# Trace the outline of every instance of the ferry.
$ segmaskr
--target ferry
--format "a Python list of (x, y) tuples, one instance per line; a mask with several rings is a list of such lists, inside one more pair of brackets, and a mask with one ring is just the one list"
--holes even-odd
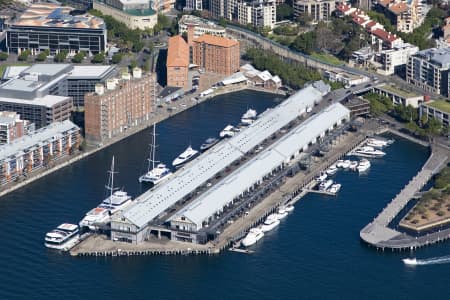
[[(143, 175), (139, 177), (138, 181), (141, 183), (143, 182), (147, 182), (151, 183), (155, 185), (168, 178), (173, 174), (168, 167), (163, 163), (159, 163), (155, 160), (156, 144), (156, 125), (154, 122), (153, 127), (152, 142), (148, 160), (148, 168), (147, 172)], [(156, 162), (158, 164), (155, 166)]]
[(361, 173), (366, 171), (370, 168), (371, 164), (369, 160), (365, 159), (362, 159), (359, 163), (359, 164), (357, 168), (358, 172)]
[(79, 229), (77, 225), (67, 223), (63, 223), (53, 230), (47, 233), (45, 237), (45, 246), (48, 248), (60, 250), (67, 251), (74, 247), (79, 241)]
[(319, 190), (321, 191), (325, 191), (333, 184), (333, 180), (329, 179), (329, 180), (322, 182), (319, 186)]
[(106, 187), (110, 192), (110, 196), (105, 199), (96, 207), (87, 212), (85, 216), (79, 223), (81, 229), (87, 228), (94, 231), (99, 229), (110, 221), (110, 217), (117, 212), (132, 203), (131, 197), (124, 191), (114, 188), (114, 174), (117, 172), (114, 172), (114, 157), (113, 157), (110, 171), (108, 171), (109, 175), (108, 184)]
[(333, 194), (337, 194), (341, 188), (341, 184), (337, 183), (336, 184), (332, 184), (330, 188), (329, 187), (328, 192), (332, 193)]
[(255, 244), (256, 243), (264, 236), (264, 232), (259, 228), (252, 228), (246, 236), (241, 242), (244, 247), (248, 247)]
[(385, 155), (386, 153), (380, 150), (378, 150), (373, 147), (368, 146), (364, 146), (356, 149), (355, 148), (354, 155), (366, 157), (381, 157)]
[(326, 174), (329, 175), (333, 175), (337, 173), (338, 169), (337, 165), (335, 164), (331, 165), (326, 171)]
[(251, 125), (254, 121), (257, 115), (257, 114), (256, 110), (250, 109), (248, 109), (246, 113), (242, 116), (241, 121), (241, 123), (247, 125)]
[(200, 150), (203, 152), (207, 150), (212, 147), (220, 141), (217, 138), (211, 137), (207, 139), (206, 140), (200, 147)]
[(268, 216), (261, 227), (262, 232), (267, 232), (272, 230), (280, 224), (280, 221), (277, 214), (272, 214)]
[(227, 125), (220, 133), (219, 135), (221, 138), (232, 137), (235, 135), (235, 127), (231, 125)]
[(177, 167), (185, 163), (195, 157), (198, 153), (198, 151), (193, 149), (190, 145), (186, 150), (177, 157), (172, 163), (173, 167)]

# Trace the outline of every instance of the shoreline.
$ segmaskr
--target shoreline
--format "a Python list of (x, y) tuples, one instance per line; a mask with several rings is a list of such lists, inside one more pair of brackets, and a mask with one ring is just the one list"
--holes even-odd
[[(152, 112), (152, 118), (142, 125), (131, 128), (121, 135), (113, 137), (107, 142), (94, 146), (87, 146), (85, 151), (77, 153), (67, 160), (43, 171), (40, 169), (38, 170), (26, 179), (20, 182), (15, 183), (5, 189), (0, 190), (0, 197), (4, 196), (21, 188), (44, 177), (60, 170), (77, 162), (110, 146), (144, 130), (150, 127), (155, 123), (159, 123), (204, 102), (214, 98), (214, 97), (244, 90), (248, 90), (267, 93), (277, 95), (282, 95), (273, 91), (245, 85), (245, 86), (234, 87), (229, 89), (220, 90), (220, 93), (213, 93), (201, 98), (195, 102), (191, 100), (196, 94), (190, 95), (184, 100), (189, 101), (190, 105), (186, 105), (185, 107), (179, 107), (175, 112), (166, 110), (166, 107), (158, 108), (156, 112)], [(174, 104), (178, 104), (181, 100), (179, 100)]]

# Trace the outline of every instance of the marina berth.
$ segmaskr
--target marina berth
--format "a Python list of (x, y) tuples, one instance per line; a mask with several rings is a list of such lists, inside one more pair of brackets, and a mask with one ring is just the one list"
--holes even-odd
[[(261, 113), (258, 119), (245, 130), (238, 133), (224, 143), (220, 143), (191, 162), (185, 169), (181, 169), (167, 180), (139, 196), (132, 205), (119, 215), (114, 216), (111, 225), (111, 239), (127, 241), (131, 243), (138, 243), (144, 240), (148, 233), (150, 223), (157, 218), (164, 218), (165, 211), (177, 202), (189, 196), (199, 187), (204, 184), (218, 172), (224, 169), (233, 162), (242, 157), (259, 145), (263, 141), (306, 112), (306, 107), (322, 101), (322, 92), (314, 87), (310, 86), (299, 91), (274, 108)], [(349, 111), (342, 105), (340, 109), (330, 111), (333, 115), (334, 122), (329, 122), (328, 127), (333, 129), (333, 124), (349, 117)]]
[(68, 251), (79, 242), (79, 230), (77, 225), (68, 223), (63, 223), (53, 230), (47, 233), (45, 237), (45, 247), (58, 250)]
[(333, 182), (334, 181), (330, 179), (328, 180), (327, 180), (323, 182), (319, 185), (319, 191), (325, 191), (332, 186)]

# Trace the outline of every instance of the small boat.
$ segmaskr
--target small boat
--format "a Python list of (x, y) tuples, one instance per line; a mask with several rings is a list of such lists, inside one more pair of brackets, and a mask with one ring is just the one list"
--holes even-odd
[(319, 190), (321, 191), (325, 191), (333, 184), (333, 180), (329, 179), (330, 180), (327, 180), (323, 182), (319, 185)]
[(279, 207), (279, 208), (276, 215), (277, 215), (278, 220), (284, 219), (288, 214), (288, 213), (285, 207)]
[(337, 194), (341, 188), (341, 184), (337, 183), (336, 184), (332, 184), (330, 188), (329, 187), (328, 192), (332, 193), (333, 194)]
[(359, 163), (359, 164), (357, 168), (358, 172), (361, 173), (366, 171), (370, 168), (371, 164), (369, 160), (365, 159), (362, 159)]
[(341, 165), (343, 167), (341, 168), (348, 169), (350, 167), (351, 161), (349, 160), (344, 160)]
[(381, 157), (385, 155), (386, 153), (380, 150), (378, 150), (373, 147), (368, 146), (365, 146), (355, 149), (354, 154), (359, 156), (368, 157)]
[(417, 265), (417, 259), (415, 258), (405, 258), (407, 259), (403, 259), (401, 260), (405, 263), (403, 264), (410, 265)]
[(221, 138), (230, 137), (234, 136), (236, 132), (235, 129), (235, 127), (231, 125), (227, 125), (220, 133), (219, 135)]
[(242, 116), (241, 121), (241, 123), (246, 125), (250, 125), (255, 121), (257, 114), (256, 110), (250, 109), (248, 109), (246, 113)]
[(177, 157), (172, 163), (173, 167), (177, 167), (185, 163), (195, 157), (198, 153), (198, 151), (193, 149), (190, 145), (186, 150)]
[(200, 149), (202, 152), (207, 150), (219, 142), (219, 139), (212, 137), (211, 137), (207, 139), (206, 140), (200, 147)]
[(326, 180), (328, 176), (326, 172), (322, 172), (319, 176), (316, 177), (316, 181), (318, 182), (322, 182)]
[(356, 170), (358, 166), (358, 162), (356, 161), (351, 161), (349, 167), (349, 169), (353, 170), (357, 171)]
[(285, 210), (288, 212), (292, 212), (295, 208), (293, 205), (289, 205), (285, 207)]
[[(164, 180), (170, 177), (172, 173), (168, 167), (165, 164), (159, 163), (155, 160), (156, 144), (156, 125), (154, 122), (153, 127), (152, 142), (150, 150), (150, 154), (148, 160), (148, 169), (146, 173), (138, 178), (139, 183), (146, 182), (152, 183), (154, 185), (155, 185)], [(158, 164), (155, 166), (156, 162)]]
[(336, 164), (331, 165), (326, 171), (327, 176), (328, 175), (332, 175), (336, 174), (339, 169), (338, 168)]
[(47, 233), (45, 237), (45, 246), (48, 248), (60, 250), (67, 251), (74, 247), (79, 241), (79, 229), (77, 225), (68, 223), (63, 223), (53, 230)]
[(393, 140), (388, 140), (373, 138), (368, 138), (366, 142), (366, 145), (371, 147), (378, 148), (382, 148), (391, 144), (392, 142), (393, 144)]
[(280, 224), (280, 222), (277, 214), (272, 214), (268, 216), (261, 227), (262, 232), (267, 232), (272, 230)]
[(252, 228), (247, 235), (241, 242), (244, 247), (248, 247), (256, 243), (264, 236), (264, 232), (259, 228)]
[(343, 168), (343, 166), (344, 160), (338, 160), (336, 163), (336, 167), (339, 168)]

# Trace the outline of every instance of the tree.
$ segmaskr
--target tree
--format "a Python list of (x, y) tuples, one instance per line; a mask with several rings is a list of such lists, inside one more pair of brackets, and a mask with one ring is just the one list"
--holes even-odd
[(141, 41), (139, 40), (134, 42), (132, 47), (132, 51), (136, 53), (140, 52), (144, 46), (144, 43)]
[(45, 50), (41, 52), (40, 52), (35, 59), (36, 61), (41, 62), (46, 60), (48, 55), (49, 55), (49, 50)]
[(227, 25), (227, 20), (223, 17), (221, 17), (218, 22), (219, 25), (223, 27), (226, 27)]
[(293, 7), (284, 3), (276, 7), (276, 15), (277, 21), (280, 21), (286, 19), (291, 19), (293, 16), (294, 12)]
[(93, 63), (97, 63), (95, 64), (102, 63), (103, 63), (105, 59), (105, 56), (103, 52), (99, 52), (101, 53), (96, 54), (91, 61)]
[(293, 48), (297, 50), (307, 54), (311, 54), (314, 50), (315, 38), (315, 32), (311, 31), (303, 34), (297, 37), (294, 41), (292, 45)]
[(313, 19), (312, 18), (309, 14), (305, 13), (297, 17), (296, 20), (301, 26), (305, 26), (311, 23)]
[(56, 62), (61, 62), (65, 61), (66, 57), (67, 59), (68, 52), (67, 50), (63, 50), (61, 51), (57, 54), (55, 55), (54, 60)]
[(123, 54), (119, 52), (115, 53), (112, 57), (112, 63), (115, 64), (119, 64), (121, 61), (123, 57)]
[(0, 52), (0, 61), (4, 61), (7, 60), (8, 56), (9, 56), (8, 54), (4, 52)]
[(29, 50), (24, 50), (24, 52), (23, 50), (19, 56), (18, 55), (18, 60), (21, 61), (26, 61), (31, 53), (31, 51)]
[(75, 55), (72, 59), (72, 62), (75, 63), (81, 63), (85, 57), (86, 55), (87, 54), (83, 51), (81, 51)]
[(133, 69), (137, 67), (137, 61), (135, 60), (131, 60), (130, 63), (130, 68)]

